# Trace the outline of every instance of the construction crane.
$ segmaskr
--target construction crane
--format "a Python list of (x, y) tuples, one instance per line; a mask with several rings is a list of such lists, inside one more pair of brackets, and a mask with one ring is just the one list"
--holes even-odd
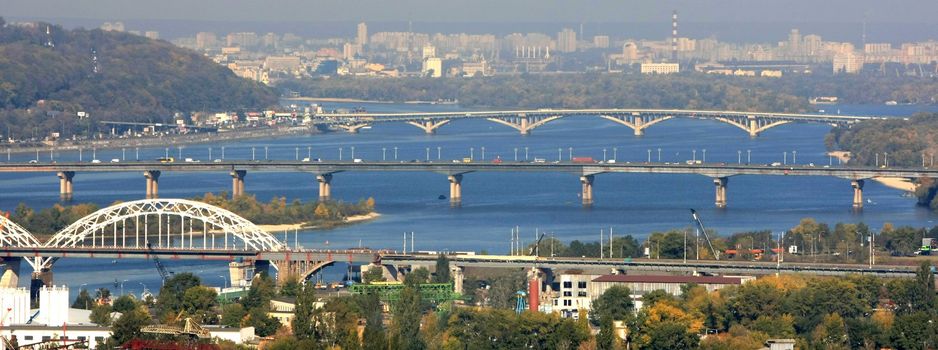
[(152, 245), (153, 244), (147, 243), (147, 247), (151, 254), (153, 260), (157, 268), (163, 282), (165, 283), (171, 273), (167, 271), (167, 270), (153, 250)]
[[(142, 328), (140, 332), (155, 334), (164, 334), (173, 336), (186, 335), (193, 338), (206, 339), (211, 338), (211, 333), (189, 317), (184, 318), (184, 324), (182, 327), (178, 326), (168, 325), (163, 324), (159, 325), (149, 325)], [(184, 313), (184, 311), (180, 311), (173, 322), (178, 322)]]
[(709, 235), (705, 229), (697, 213), (694, 209), (690, 209), (691, 214), (697, 230), (698, 230), (697, 234), (698, 238), (702, 232), (706, 241), (715, 259), (718, 260), (721, 258), (714, 248), (710, 239)]
[(538, 239), (536, 240), (534, 244), (530, 249), (528, 255), (533, 255), (536, 257), (540, 256), (539, 255), (539, 245), (542, 240), (545, 236), (546, 234), (542, 232)]

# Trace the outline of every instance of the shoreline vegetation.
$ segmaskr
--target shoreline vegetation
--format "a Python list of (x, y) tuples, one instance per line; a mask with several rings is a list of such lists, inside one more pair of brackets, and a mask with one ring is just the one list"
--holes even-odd
[[(871, 179), (882, 184), (887, 187), (910, 193), (914, 193), (918, 188), (919, 184), (918, 184), (907, 178), (893, 177), (879, 177)], [(830, 151), (827, 155), (839, 159), (842, 163), (847, 164), (850, 160), (850, 152), (842, 151)]]
[[(842, 157), (849, 153), (850, 164), (883, 167), (892, 167), (933, 168), (935, 155), (938, 151), (938, 113), (919, 113), (909, 118), (868, 121), (854, 125), (834, 127), (825, 138), (825, 143), (828, 149), (842, 151), (835, 154)], [(898, 187), (903, 186), (903, 190), (910, 190), (918, 201), (918, 205), (938, 211), (938, 181), (928, 178), (920, 178), (911, 183), (897, 179), (884, 180), (886, 185)]]
[[(288, 202), (285, 197), (275, 197), (268, 202), (264, 203), (249, 195), (231, 198), (226, 192), (216, 194), (209, 193), (192, 199), (230, 211), (254, 223), (260, 228), (272, 234), (286, 230), (328, 229), (378, 219), (381, 215), (374, 210), (375, 202), (373, 197), (352, 203), (340, 201), (306, 202), (295, 200)], [(98, 205), (91, 203), (84, 203), (64, 206), (60, 204), (40, 209), (32, 209), (24, 203), (20, 203), (9, 215), (9, 219), (21, 226), (38, 237), (49, 237), (82, 218), (100, 209)]]

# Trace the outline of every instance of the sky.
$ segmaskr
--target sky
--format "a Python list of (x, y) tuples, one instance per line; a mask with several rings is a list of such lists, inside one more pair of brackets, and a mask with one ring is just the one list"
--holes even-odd
[(585, 0), (579, 1), (559, 0), (86, 0), (0, 0), (0, 16), (16, 18), (55, 18), (145, 20), (283, 21), (400, 21), (481, 22), (645, 22), (668, 16), (675, 8), (693, 22), (763, 22), (862, 22), (865, 16), (869, 22), (912, 23), (936, 23), (938, 10), (938, 1), (932, 0)]

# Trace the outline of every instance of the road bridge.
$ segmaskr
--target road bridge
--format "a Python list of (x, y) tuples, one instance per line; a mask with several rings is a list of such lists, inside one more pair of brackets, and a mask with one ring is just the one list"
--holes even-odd
[[(221, 208), (199, 202), (180, 199), (147, 199), (116, 204), (99, 210), (71, 224), (46, 240), (41, 240), (6, 217), (0, 216), (0, 256), (15, 276), (9, 279), (4, 272), (6, 287), (17, 285), (19, 261), (26, 261), (33, 269), (33, 287), (51, 284), (53, 265), (62, 258), (131, 259), (195, 260), (228, 262), (234, 278), (248, 278), (246, 271), (272, 266), (278, 270), (277, 279), (282, 281), (291, 275), (306, 278), (325, 267), (336, 262), (365, 265), (375, 263), (400, 267), (430, 266), (436, 263), (437, 254), (402, 254), (388, 250), (353, 249), (343, 250), (311, 250), (288, 246), (242, 217)], [(884, 266), (772, 263), (718, 261), (692, 261), (688, 262), (641, 259), (632, 260), (559, 258), (544, 258), (525, 256), (451, 255), (450, 260), (456, 276), (463, 276), (461, 269), (472, 267), (501, 268), (634, 270), (673, 273), (755, 274), (800, 273), (823, 275), (870, 274), (887, 277), (904, 277), (914, 275), (915, 268), (903, 266)]]
[(863, 189), (865, 180), (881, 177), (916, 178), (938, 178), (938, 169), (925, 167), (917, 168), (839, 166), (818, 166), (799, 164), (774, 165), (723, 163), (692, 163), (631, 162), (617, 163), (560, 161), (556, 162), (514, 162), (498, 160), (492, 161), (449, 162), (417, 161), (324, 161), (320, 162), (298, 161), (261, 161), (175, 162), (167, 163), (150, 161), (109, 163), (12, 163), (0, 164), (0, 173), (13, 172), (44, 172), (56, 174), (60, 180), (60, 193), (63, 198), (71, 198), (74, 190), (73, 184), (76, 174), (91, 172), (139, 172), (144, 175), (147, 198), (158, 197), (158, 183), (160, 174), (164, 172), (205, 172), (228, 173), (232, 178), (232, 195), (237, 196), (245, 194), (246, 177), (249, 172), (298, 172), (315, 174), (321, 200), (329, 200), (332, 194), (332, 180), (336, 174), (344, 172), (431, 172), (445, 175), (450, 185), (450, 200), (455, 206), (461, 203), (462, 182), (466, 175), (475, 172), (555, 172), (571, 174), (577, 176), (582, 186), (581, 197), (584, 205), (592, 205), (594, 185), (597, 175), (611, 173), (686, 174), (695, 174), (712, 178), (715, 189), (715, 206), (726, 207), (728, 202), (729, 177), (747, 175), (774, 176), (823, 176), (847, 179), (853, 192), (853, 207), (859, 209), (863, 206)]
[(677, 118), (711, 120), (728, 124), (747, 132), (752, 138), (771, 128), (791, 123), (817, 123), (838, 126), (848, 125), (869, 120), (886, 119), (885, 117), (787, 113), (722, 111), (716, 110), (650, 109), (559, 109), (544, 108), (524, 110), (503, 110), (452, 112), (358, 113), (334, 113), (318, 114), (314, 116), (314, 123), (333, 127), (354, 133), (365, 127), (380, 123), (401, 122), (415, 126), (429, 134), (454, 120), (465, 119), (485, 119), (515, 129), (522, 135), (529, 135), (533, 129), (562, 118), (578, 116), (599, 117), (630, 128), (637, 137), (643, 135), (645, 129), (658, 123)]

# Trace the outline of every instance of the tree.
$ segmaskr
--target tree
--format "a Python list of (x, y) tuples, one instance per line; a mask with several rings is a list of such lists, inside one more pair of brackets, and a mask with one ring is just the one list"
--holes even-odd
[(394, 304), (394, 313), (395, 339), (394, 343), (396, 349), (409, 350), (420, 350), (426, 348), (419, 336), (422, 308), (422, 302), (418, 287), (414, 280), (409, 283), (406, 283), (400, 294), (398, 301)]
[[(133, 296), (129, 295), (123, 295), (115, 300), (113, 304), (113, 311), (123, 313), (130, 311), (137, 308), (138, 304), (137, 300)], [(78, 297), (81, 298), (81, 296)]]
[(832, 313), (825, 316), (822, 321), (815, 329), (812, 335), (814, 343), (825, 349), (848, 349), (848, 336), (846, 327), (842, 318), (836, 314)]
[(96, 303), (91, 297), (86, 289), (82, 289), (76, 299), (71, 306), (71, 308), (90, 310)]
[(362, 275), (362, 281), (366, 284), (370, 284), (376, 282), (382, 282), (386, 281), (383, 275), (383, 267), (379, 265), (377, 266), (370, 266)]
[(277, 319), (269, 316), (267, 313), (267, 308), (261, 307), (250, 309), (246, 318), (244, 325), (254, 327), (256, 332), (260, 336), (269, 336), (275, 334), (281, 325)]
[(191, 273), (186, 272), (174, 275), (165, 281), (160, 290), (156, 305), (160, 315), (164, 317), (174, 316), (184, 309), (182, 304), (184, 293), (190, 288), (201, 285), (200, 278)]
[(452, 279), (450, 275), (450, 264), (448, 259), (445, 254), (439, 254), (437, 260), (436, 259), (435, 273), (433, 277), (433, 283), (451, 283)]
[(366, 322), (362, 338), (362, 342), (364, 350), (387, 350), (388, 346), (387, 336), (384, 328), (380, 300), (376, 294), (363, 295), (359, 299), (359, 308), (362, 312)]
[(616, 285), (609, 288), (592, 303), (591, 309), (594, 310), (590, 315), (590, 320), (596, 324), (600, 324), (600, 320), (604, 317), (608, 317), (610, 320), (619, 321), (624, 321), (632, 315), (634, 307), (631, 297), (631, 292), (627, 286)]
[(298, 296), (302, 288), (302, 286), (299, 282), (296, 276), (289, 276), (283, 283), (280, 288), (279, 295), (287, 297), (294, 297)]
[(600, 320), (600, 331), (596, 337), (597, 347), (598, 350), (614, 350), (616, 347), (616, 337), (612, 318), (608, 313), (604, 313)]
[(276, 293), (275, 283), (265, 272), (254, 278), (252, 280), (251, 286), (247, 294), (242, 301), (244, 307), (249, 310), (255, 309), (261, 307), (265, 308), (269, 306), (270, 301)]
[(90, 320), (94, 323), (101, 326), (110, 326), (112, 319), (111, 320), (112, 307), (108, 304), (95, 305), (91, 310)]
[(186, 290), (183, 296), (182, 305), (182, 309), (189, 315), (200, 323), (207, 324), (215, 323), (217, 319), (214, 308), (217, 304), (217, 294), (214, 289), (202, 286), (195, 286)]
[(297, 297), (295, 307), (295, 316), (292, 325), (293, 334), (299, 339), (312, 339), (314, 334), (314, 325), (313, 321), (314, 307), (316, 300), (314, 287), (311, 283), (307, 283), (302, 289)]
[(665, 321), (648, 330), (649, 343), (642, 349), (657, 350), (694, 349), (698, 346), (699, 338), (694, 332), (689, 332), (684, 324), (674, 321)]
[(405, 279), (404, 284), (412, 284), (417, 285), (427, 283), (430, 277), (430, 272), (425, 268), (421, 267), (411, 271), (411, 272), (405, 275)]
[(141, 328), (147, 325), (151, 322), (150, 316), (147, 312), (145, 307), (141, 306), (121, 315), (114, 323), (111, 328), (112, 334), (110, 340), (116, 345), (121, 345), (133, 339), (141, 336)]
[(223, 306), (222, 308), (221, 324), (230, 327), (240, 327), (242, 322), (247, 314), (247, 312), (241, 304), (234, 303)]
[(929, 323), (930, 319), (928, 314), (922, 311), (918, 311), (913, 313), (899, 316), (896, 319), (890, 337), (893, 345), (897, 348), (902, 349), (910, 349), (927, 348), (926, 343), (932, 338), (934, 338), (934, 333), (935, 327), (933, 322)]

